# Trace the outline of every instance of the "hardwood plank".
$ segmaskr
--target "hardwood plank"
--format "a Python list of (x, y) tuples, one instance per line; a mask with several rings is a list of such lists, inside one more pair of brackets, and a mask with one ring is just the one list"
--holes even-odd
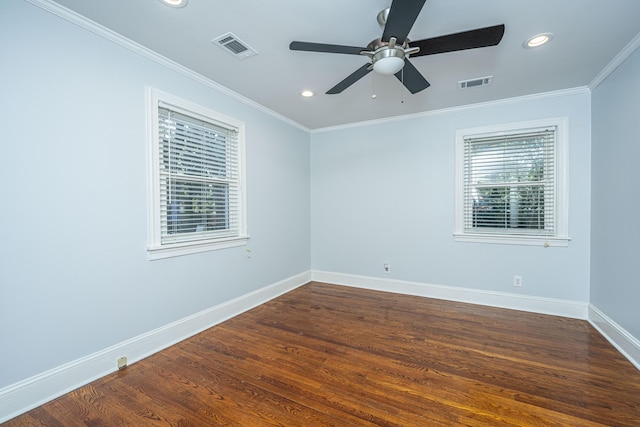
[(585, 321), (312, 282), (174, 346), (9, 421), (6, 426), (99, 426), (125, 425), (138, 426), (349, 426), (640, 426), (640, 373)]

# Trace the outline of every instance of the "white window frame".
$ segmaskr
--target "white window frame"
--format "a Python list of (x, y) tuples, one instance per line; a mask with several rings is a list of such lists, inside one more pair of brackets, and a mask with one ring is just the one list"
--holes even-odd
[[(150, 260), (179, 256), (208, 251), (240, 246), (246, 244), (249, 237), (247, 233), (245, 174), (245, 127), (244, 122), (148, 86), (146, 90), (147, 114), (148, 201), (148, 255)], [(160, 155), (159, 108), (162, 106), (191, 117), (227, 128), (233, 128), (238, 132), (237, 141), (238, 202), (237, 206), (238, 226), (233, 229), (233, 234), (228, 236), (177, 242), (162, 242)]]
[[(567, 247), (570, 240), (568, 232), (568, 211), (569, 189), (568, 185), (569, 167), (568, 157), (569, 151), (568, 117), (558, 117), (545, 119), (466, 129), (456, 131), (455, 164), (455, 224), (454, 235), (455, 241), (503, 244), (552, 246)], [(527, 130), (552, 126), (556, 128), (555, 143), (555, 156), (554, 163), (556, 168), (554, 174), (555, 181), (554, 220), (554, 235), (544, 236), (517, 234), (513, 234), (507, 230), (503, 233), (495, 231), (484, 233), (475, 232), (471, 233), (464, 231), (464, 198), (465, 176), (464, 163), (465, 139), (472, 137), (479, 137), (506, 134), (518, 134)]]

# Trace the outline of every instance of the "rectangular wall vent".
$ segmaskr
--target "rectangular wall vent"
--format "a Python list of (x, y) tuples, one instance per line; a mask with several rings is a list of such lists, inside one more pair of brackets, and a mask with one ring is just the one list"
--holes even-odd
[(459, 81), (458, 84), (459, 89), (466, 89), (470, 88), (475, 87), (485, 86), (490, 84), (493, 78), (493, 76), (488, 76), (486, 77), (478, 78), (469, 80)]
[(257, 51), (250, 47), (244, 42), (239, 39), (238, 37), (231, 33), (226, 33), (212, 40), (216, 44), (234, 56), (239, 59), (244, 59), (256, 55)]

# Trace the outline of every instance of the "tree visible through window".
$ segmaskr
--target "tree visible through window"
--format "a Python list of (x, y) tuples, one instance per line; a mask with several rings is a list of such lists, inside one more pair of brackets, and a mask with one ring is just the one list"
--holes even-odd
[(554, 183), (553, 175), (554, 149), (553, 141), (555, 128), (532, 133), (502, 136), (498, 138), (478, 139), (470, 138), (466, 140), (465, 165), (467, 169), (465, 187), (465, 209), (467, 216), (465, 228), (471, 230), (478, 228), (493, 228), (516, 231), (535, 230), (553, 232), (553, 207)]
[(566, 231), (566, 192), (564, 176), (565, 146), (563, 134), (565, 125), (565, 119), (551, 119), (540, 127), (540, 122), (516, 124), (511, 129), (507, 126), (461, 131), (457, 132), (456, 239), (464, 241), (490, 240), (497, 237), (499, 243), (515, 242), (520, 238), (527, 244), (534, 244), (537, 238), (544, 239), (545, 244), (554, 239), (558, 245), (560, 240), (569, 240)]
[(153, 186), (151, 212), (150, 251), (160, 251), (164, 249), (179, 248), (179, 254), (202, 251), (229, 245), (232, 241), (246, 239), (244, 219), (242, 160), (242, 123), (182, 100), (150, 89), (153, 128), (151, 169)]
[(207, 238), (223, 233), (230, 228), (231, 202), (230, 197), (234, 197), (230, 188), (237, 179), (237, 173), (232, 166), (237, 155), (234, 148), (235, 130), (227, 129), (177, 113), (167, 108), (159, 108), (159, 126), (161, 158), (160, 173), (162, 184), (161, 206), (167, 211), (162, 213), (162, 242), (183, 241), (183, 235), (191, 240)]

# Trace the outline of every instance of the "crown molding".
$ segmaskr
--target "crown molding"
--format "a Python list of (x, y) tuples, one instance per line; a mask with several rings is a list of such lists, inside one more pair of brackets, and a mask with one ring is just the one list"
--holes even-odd
[(494, 106), (499, 106), (531, 101), (548, 99), (565, 96), (580, 94), (588, 94), (592, 91), (586, 86), (559, 90), (497, 100), (471, 104), (411, 114), (359, 122), (310, 130), (311, 134), (362, 127), (378, 124), (392, 123), (407, 120), (427, 117), (442, 114), (458, 112)]
[(69, 22), (89, 31), (137, 54), (185, 76), (201, 84), (219, 92), (248, 106), (271, 116), (283, 122), (306, 132), (310, 132), (310, 129), (260, 104), (255, 102), (210, 79), (203, 76), (184, 66), (161, 55), (156, 52), (137, 43), (73, 11), (50, 0), (25, 0), (28, 2)]
[(611, 74), (634, 52), (640, 47), (640, 33), (638, 33), (613, 59), (588, 85), (591, 91), (595, 90), (607, 77)]
[(527, 101), (583, 93), (589, 93), (597, 87), (619, 66), (634, 52), (640, 47), (640, 33), (621, 51), (612, 60), (587, 86), (547, 92), (473, 104), (387, 118), (377, 119), (341, 125), (315, 129), (311, 129), (246, 97), (167, 58), (85, 17), (50, 0), (25, 0), (28, 2), (65, 20), (119, 45), (135, 53), (170, 69), (259, 111), (269, 115), (287, 124), (311, 134), (369, 126), (375, 124), (389, 123), (411, 119), (421, 118), (444, 113), (450, 113), (491, 106), (505, 105)]

